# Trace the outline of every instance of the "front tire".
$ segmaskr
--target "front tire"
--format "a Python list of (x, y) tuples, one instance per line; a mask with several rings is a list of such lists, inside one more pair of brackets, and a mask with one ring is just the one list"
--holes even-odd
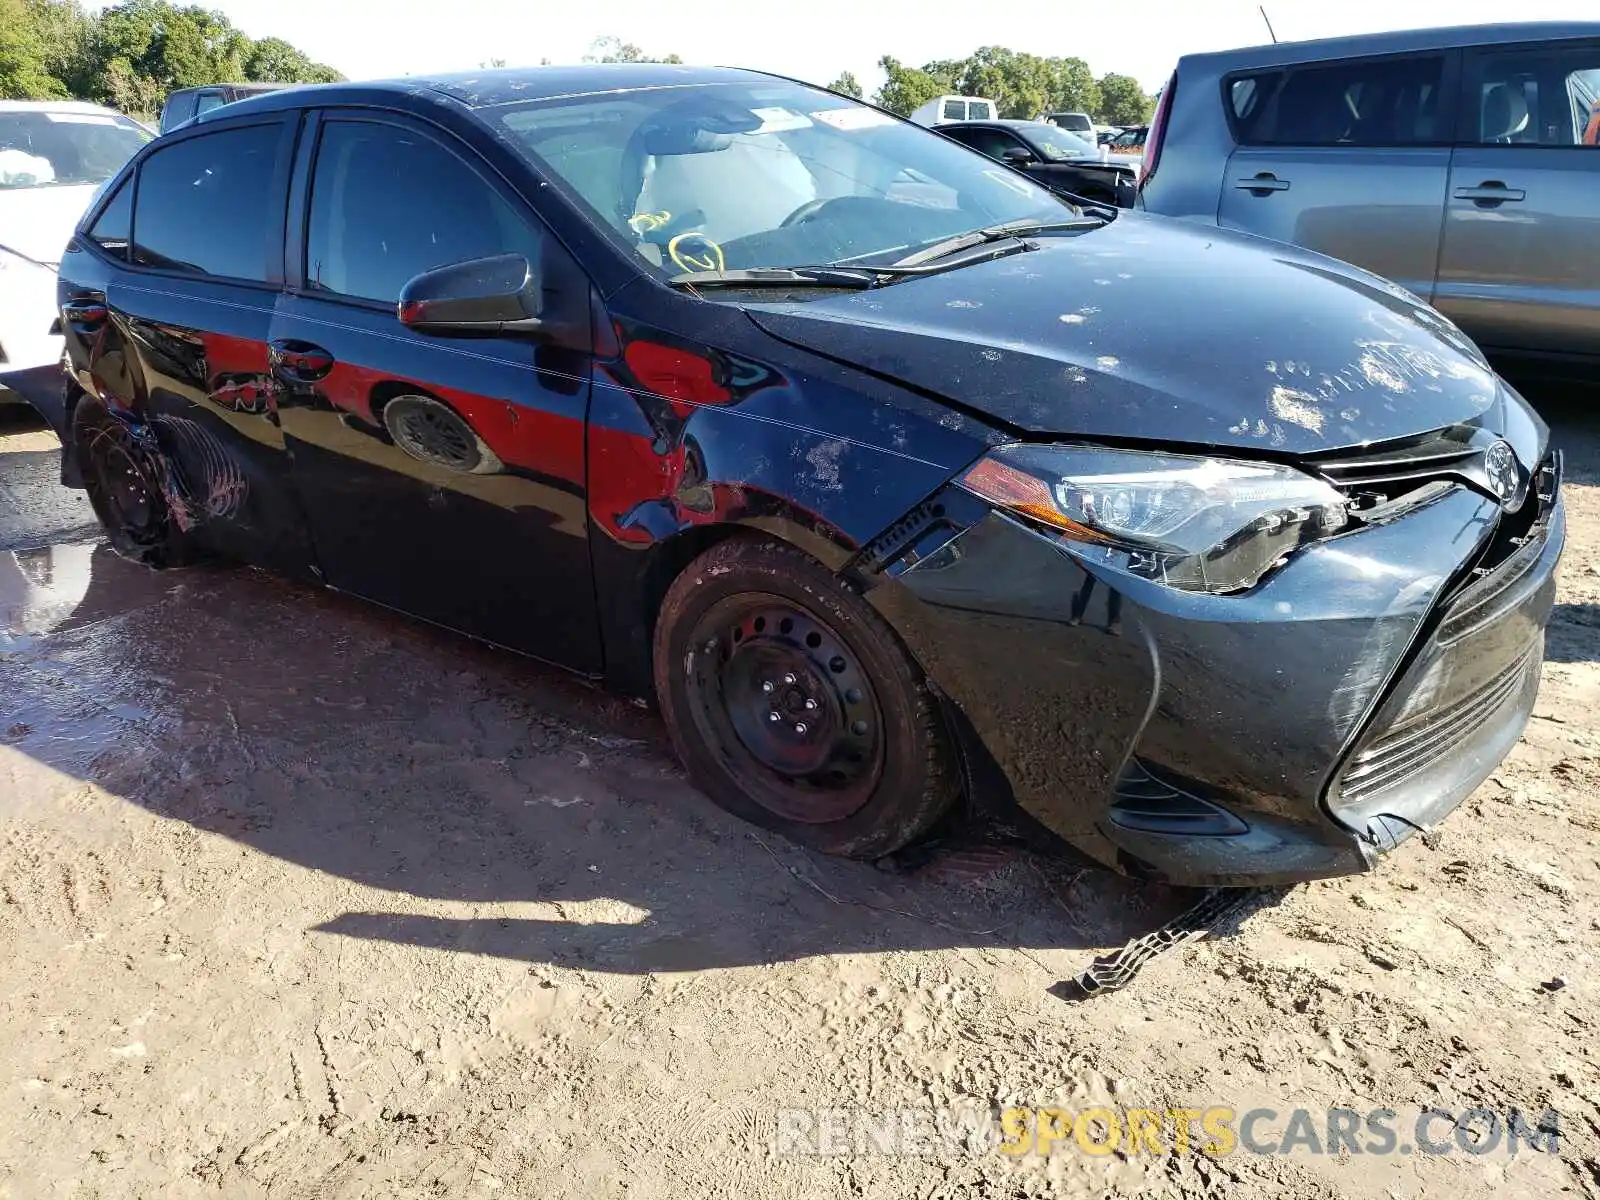
[(960, 795), (958, 762), (936, 698), (912, 658), (877, 612), (817, 562), (786, 545), (737, 537), (711, 548), (687, 567), (667, 592), (654, 633), (654, 671), (658, 697), (675, 749), (694, 780), (721, 808), (815, 850), (856, 858), (876, 858), (900, 849), (928, 831)]

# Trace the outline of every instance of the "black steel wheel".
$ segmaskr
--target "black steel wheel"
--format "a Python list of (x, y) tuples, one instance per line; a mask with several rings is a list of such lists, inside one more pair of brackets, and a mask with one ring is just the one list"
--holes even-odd
[(202, 554), (175, 525), (162, 486), (160, 451), (140, 443), (127, 425), (111, 415), (99, 398), (83, 395), (73, 410), (71, 430), (74, 455), (87, 495), (113, 549), (122, 556), (155, 568), (186, 565), (199, 560)]
[(690, 565), (669, 590), (657, 623), (655, 645), (656, 688), (675, 746), (697, 783), (724, 809), (821, 851), (873, 858), (898, 849), (928, 830), (956, 798), (959, 788), (955, 759), (937, 704), (914, 662), (879, 615), (819, 564), (790, 546), (736, 538), (715, 547)]

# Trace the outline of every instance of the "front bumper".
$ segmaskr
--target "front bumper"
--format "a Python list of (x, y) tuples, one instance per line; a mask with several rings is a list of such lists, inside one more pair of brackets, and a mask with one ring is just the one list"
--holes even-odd
[(1388, 524), (1369, 526), (1305, 550), (1248, 595), (1221, 597), (1184, 593), (1096, 564), (1091, 553), (1025, 526), (953, 488), (938, 499), (942, 518), (882, 567), (883, 585), (867, 593), (901, 632), (934, 683), (963, 715), (969, 750), (1006, 781), (1021, 808), (1093, 858), (1131, 874), (1192, 886), (1239, 886), (1297, 882), (1365, 871), (1409, 834), (1440, 821), (1483, 781), (1516, 742), (1532, 710), (1565, 529), (1558, 482), (1553, 475), (1519, 550), (1480, 576), (1471, 572), (1498, 545), (1499, 505), (1464, 485)]

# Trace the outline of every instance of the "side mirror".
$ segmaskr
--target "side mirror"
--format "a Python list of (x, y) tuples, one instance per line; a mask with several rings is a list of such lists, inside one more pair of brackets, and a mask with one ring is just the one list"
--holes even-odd
[(541, 277), (522, 254), (508, 254), (458, 263), (425, 272), (409, 281), (401, 291), (396, 316), (403, 325), (418, 332), (445, 335), (501, 336), (538, 333), (543, 329)]
[(1022, 147), (1010, 147), (1002, 151), (1001, 157), (1003, 161), (1013, 166), (1023, 166), (1035, 162), (1036, 158), (1032, 152)]

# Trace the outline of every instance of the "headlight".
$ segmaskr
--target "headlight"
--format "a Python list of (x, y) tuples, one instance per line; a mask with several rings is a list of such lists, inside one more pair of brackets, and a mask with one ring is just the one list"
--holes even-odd
[(1073, 541), (1104, 547), (1106, 560), (1133, 573), (1186, 591), (1229, 593), (1254, 587), (1281, 560), (1303, 545), (1342, 529), (1347, 522), (1346, 497), (1326, 482), (1277, 464), (1077, 446), (1013, 446), (992, 452), (965, 474), (961, 484), (991, 503), (1055, 529)]

